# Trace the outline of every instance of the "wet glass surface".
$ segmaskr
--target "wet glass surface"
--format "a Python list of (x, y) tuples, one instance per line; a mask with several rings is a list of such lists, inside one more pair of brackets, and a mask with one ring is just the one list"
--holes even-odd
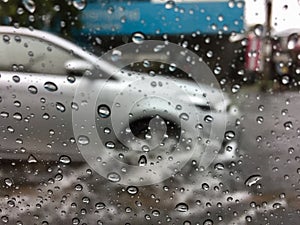
[(298, 224), (300, 211), (299, 194), (300, 159), (299, 146), (300, 131), (299, 120), (300, 29), (299, 24), (300, 1), (231, 1), (162, 1), (81, 0), (67, 1), (1, 0), (0, 5), (0, 213), (1, 224), (127, 224), (199, 224), (204, 225), (221, 224)]

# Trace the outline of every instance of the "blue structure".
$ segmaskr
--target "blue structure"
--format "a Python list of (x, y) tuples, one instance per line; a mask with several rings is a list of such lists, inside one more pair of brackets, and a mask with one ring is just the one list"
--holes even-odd
[(129, 35), (135, 32), (140, 32), (151, 35), (160, 35), (165, 33), (170, 34), (190, 34), (193, 32), (199, 32), (203, 34), (216, 34), (220, 32), (224, 34), (234, 32), (240, 33), (243, 29), (244, 23), (243, 19), (244, 7), (244, 2), (235, 3), (226, 1), (201, 1), (197, 0), (184, 3), (182, 2), (173, 2), (169, 4), (163, 3), (159, 3), (148, 1), (127, 1), (115, 0), (111, 1), (95, 0), (89, 0), (86, 7), (79, 16), (83, 26), (80, 30), (80, 34), (102, 35)]

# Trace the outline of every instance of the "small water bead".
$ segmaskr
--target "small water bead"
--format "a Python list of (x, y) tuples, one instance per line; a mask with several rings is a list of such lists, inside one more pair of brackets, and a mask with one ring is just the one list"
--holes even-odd
[(115, 147), (115, 143), (111, 141), (105, 143), (106, 148), (110, 149), (114, 149)]
[(285, 130), (289, 130), (293, 129), (293, 123), (290, 121), (288, 121), (284, 123), (284, 126)]
[(36, 9), (36, 5), (34, 1), (32, 0), (22, 0), (22, 3), (26, 10), (31, 13), (34, 13)]
[(38, 162), (34, 155), (30, 154), (27, 159), (27, 162), (30, 163), (37, 163)]
[(141, 44), (143, 43), (145, 39), (145, 35), (144, 34), (140, 32), (137, 32), (133, 34), (132, 37), (132, 41), (136, 44)]
[(262, 179), (262, 176), (260, 175), (252, 175), (245, 181), (245, 185), (250, 187), (251, 186), (255, 184), (260, 180)]
[(38, 90), (35, 86), (31, 85), (28, 87), (28, 91), (32, 94), (37, 94)]
[(106, 208), (106, 206), (103, 202), (99, 202), (95, 204), (95, 208), (98, 210), (102, 210)]
[(44, 86), (45, 89), (51, 92), (54, 92), (58, 90), (58, 88), (56, 84), (52, 82), (49, 81), (45, 83)]
[(207, 123), (211, 123), (213, 121), (213, 117), (211, 115), (207, 115), (204, 117), (204, 121)]
[(109, 117), (111, 112), (109, 107), (107, 105), (101, 104), (103, 105), (99, 105), (97, 110), (98, 114), (101, 118), (107, 118)]
[(135, 186), (128, 186), (126, 190), (127, 190), (127, 191), (130, 195), (134, 195), (138, 193), (139, 189)]
[(88, 137), (84, 135), (80, 135), (80, 137), (79, 135), (77, 140), (79, 144), (84, 145), (88, 145), (90, 141)]
[(187, 212), (189, 209), (188, 205), (185, 203), (178, 203), (175, 208), (176, 211), (181, 212)]
[(22, 121), (22, 115), (19, 113), (14, 113), (13, 116), (13, 118), (20, 121), (21, 119)]
[(170, 0), (166, 2), (165, 5), (165, 9), (167, 9), (167, 10), (171, 9), (175, 7), (175, 2), (171, 0)]
[(232, 131), (227, 131), (224, 136), (226, 140), (230, 141), (231, 140), (235, 137), (235, 133)]
[(56, 102), (56, 109), (61, 112), (65, 112), (66, 108), (65, 107), (62, 103), (58, 102)]
[(73, 0), (72, 3), (72, 4), (76, 9), (81, 11), (84, 10), (87, 5), (87, 1), (85, 0)]
[(115, 172), (110, 172), (112, 173), (108, 173), (107, 178), (108, 180), (115, 183), (115, 182), (119, 182), (121, 179), (121, 178), (119, 174)]
[(9, 178), (5, 178), (4, 181), (7, 186), (11, 187), (13, 184), (13, 180)]
[(20, 81), (20, 77), (16, 75), (15, 74), (12, 78), (15, 83), (19, 83)]
[(140, 156), (140, 157), (138, 161), (138, 165), (142, 167), (146, 166), (147, 164), (147, 159), (145, 155), (144, 155)]
[(62, 155), (61, 157), (60, 155), (59, 162), (60, 162), (64, 164), (70, 164), (71, 162), (71, 158), (70, 157), (66, 155)]

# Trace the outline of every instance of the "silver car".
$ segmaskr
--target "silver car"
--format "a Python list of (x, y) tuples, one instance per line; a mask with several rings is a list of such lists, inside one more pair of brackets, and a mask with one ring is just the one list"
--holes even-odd
[[(188, 160), (190, 145), (194, 147), (201, 157), (200, 163), (208, 165), (216, 156), (224, 160), (231, 160), (234, 156), (233, 151), (224, 151), (224, 154), (216, 154), (222, 148), (232, 149), (236, 147), (237, 120), (239, 116), (238, 110), (232, 104), (228, 96), (215, 87), (172, 76), (135, 71), (128, 68), (118, 68), (118, 57), (122, 58), (120, 52), (112, 51), (111, 55), (100, 58), (61, 38), (45, 32), (24, 28), (2, 27), (0, 29), (0, 101), (1, 109), (0, 122), (1, 132), (0, 155), (1, 159), (19, 159), (69, 162), (83, 160), (82, 154), (86, 160), (92, 159), (102, 161), (101, 151), (86, 152), (85, 147), (92, 143), (93, 148), (106, 148), (105, 152), (111, 157), (133, 165), (154, 164), (161, 159), (163, 163), (170, 160), (170, 155), (177, 153), (179, 159)], [(136, 56), (142, 62), (152, 56), (140, 54)], [(179, 145), (186, 151), (177, 151)], [(124, 57), (126, 62), (130, 62), (131, 58)], [(94, 133), (100, 139), (94, 140)], [(160, 149), (159, 153), (152, 149)]]

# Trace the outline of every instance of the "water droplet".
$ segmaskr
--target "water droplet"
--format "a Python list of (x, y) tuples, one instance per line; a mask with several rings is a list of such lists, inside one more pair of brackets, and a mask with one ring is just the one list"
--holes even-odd
[(261, 116), (258, 116), (256, 120), (258, 124), (262, 124), (264, 120), (265, 119)]
[(254, 175), (250, 176), (245, 182), (245, 185), (250, 187), (251, 186), (255, 184), (260, 180), (262, 179), (262, 176), (260, 175)]
[(285, 85), (289, 83), (290, 81), (290, 80), (289, 76), (286, 75), (282, 76), (282, 80), (281, 78), (282, 84), (284, 84)]
[(13, 184), (13, 180), (9, 178), (5, 178), (4, 181), (7, 186), (11, 187)]
[(257, 37), (261, 37), (263, 33), (264, 28), (263, 27), (263, 26), (259, 24), (255, 26), (254, 29), (254, 33)]
[(212, 58), (213, 56), (213, 51), (209, 50), (206, 54), (206, 55), (208, 58)]
[(111, 141), (109, 141), (105, 143), (106, 148), (110, 149), (114, 149), (115, 147), (115, 143)]
[(186, 113), (181, 113), (179, 116), (179, 118), (186, 121), (189, 120), (189, 115)]
[(45, 89), (51, 92), (57, 91), (58, 88), (57, 87), (55, 83), (51, 82), (49, 82), (49, 81), (45, 83), (44, 86)]
[(75, 190), (78, 191), (82, 191), (83, 190), (83, 186), (81, 184), (77, 184), (76, 186), (75, 184)]
[(223, 170), (225, 168), (223, 164), (222, 163), (219, 163), (215, 164), (214, 168), (217, 170)]
[(71, 158), (69, 156), (63, 155), (61, 157), (60, 155), (59, 162), (60, 162), (64, 164), (70, 164), (71, 162)]
[(240, 89), (240, 85), (236, 84), (235, 83), (232, 87), (231, 91), (233, 92), (231, 93), (235, 93), (234, 94), (238, 92)]
[(83, 10), (86, 6), (87, 5), (87, 1), (85, 0), (73, 0), (72, 3), (75, 8), (79, 10)]
[(189, 209), (188, 205), (184, 203), (180, 203), (176, 205), (175, 210), (179, 212), (187, 212)]
[(98, 210), (102, 210), (106, 208), (106, 206), (103, 202), (99, 202), (95, 204), (95, 208)]
[(211, 115), (207, 115), (204, 117), (204, 121), (208, 123), (211, 123), (213, 121), (213, 117)]
[(138, 161), (138, 165), (142, 167), (147, 165), (147, 159), (145, 155), (144, 155), (140, 156), (140, 157)]
[(298, 34), (296, 33), (291, 33), (293, 34), (289, 35), (287, 43), (287, 48), (290, 49), (294, 49), (296, 47), (298, 40)]
[(56, 102), (56, 109), (61, 112), (65, 112), (65, 107), (62, 103), (58, 102)]
[(133, 34), (132, 37), (132, 41), (136, 44), (141, 44), (143, 43), (145, 39), (145, 35), (144, 34), (140, 32), (137, 32)]
[(278, 209), (282, 206), (281, 203), (277, 203), (279, 202), (273, 204), (273, 209)]
[(71, 108), (76, 111), (78, 111), (79, 107), (77, 103), (73, 102), (71, 104)]
[(136, 186), (130, 186), (127, 188), (127, 192), (132, 195), (133, 195), (137, 194), (139, 190), (138, 189)]
[(119, 174), (115, 172), (112, 172), (107, 175), (107, 179), (112, 182), (118, 182), (122, 179), (121, 178)]
[(22, 2), (25, 8), (28, 12), (33, 13), (35, 12), (36, 8), (35, 2), (32, 0), (23, 0)]
[(35, 155), (34, 157), (31, 153), (28, 157), (27, 162), (30, 163), (37, 163), (38, 162), (36, 158), (35, 159)]
[(113, 50), (112, 53), (111, 58), (113, 62), (115, 62), (121, 59), (122, 55), (122, 52), (119, 50)]
[(6, 216), (2, 216), (1, 219), (4, 223), (8, 223), (9, 222), (9, 218)]
[(75, 76), (69, 75), (67, 78), (67, 79), (70, 83), (74, 83), (76, 80)]
[(204, 225), (213, 225), (213, 221), (210, 219), (208, 219), (204, 221), (203, 224)]
[(210, 190), (209, 189), (209, 185), (207, 183), (203, 183), (202, 185), (202, 189), (206, 191)]
[(22, 115), (19, 113), (14, 113), (13, 116), (14, 119), (18, 120), (22, 120)]
[(36, 94), (38, 91), (38, 90), (35, 86), (31, 85), (28, 87), (28, 91), (32, 94)]
[(80, 135), (78, 138), (78, 143), (82, 145), (88, 145), (90, 141), (88, 137), (83, 135)]
[(175, 2), (171, 0), (169, 2), (168, 0), (165, 4), (165, 8), (167, 9), (171, 9), (175, 7)]
[(225, 136), (225, 139), (229, 141), (233, 139), (235, 137), (235, 133), (232, 131), (227, 131), (224, 136)]
[(111, 112), (110, 113), (110, 108), (106, 105), (103, 104), (98, 106), (98, 110), (96, 111), (98, 111), (98, 115), (102, 118), (107, 118), (109, 117)]
[(13, 78), (12, 78), (14, 82), (19, 83), (20, 81), (20, 77), (16, 75), (14, 75)]
[(7, 35), (3, 35), (3, 41), (5, 42), (9, 42), (10, 41), (10, 37)]
[(42, 116), (43, 119), (48, 120), (50, 118), (49, 114), (46, 113), (45, 112)]
[(171, 63), (169, 67), (169, 71), (172, 72), (174, 72), (175, 71), (177, 67), (175, 63)]
[(0, 113), (1, 117), (4, 118), (8, 118), (9, 117), (9, 113), (8, 112), (4, 112), (4, 111)]
[(293, 129), (293, 123), (290, 121), (288, 121), (284, 123), (284, 126), (285, 130), (289, 130)]

